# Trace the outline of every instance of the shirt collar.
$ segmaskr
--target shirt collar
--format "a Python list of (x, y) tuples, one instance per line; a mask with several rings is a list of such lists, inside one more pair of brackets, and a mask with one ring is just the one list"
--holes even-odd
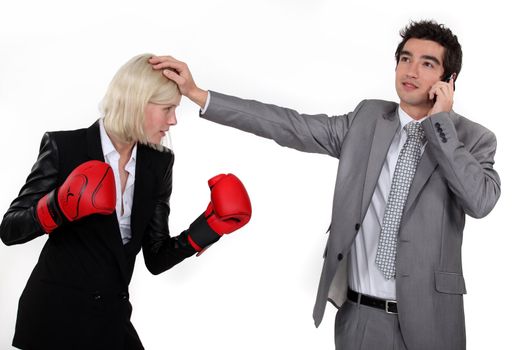
[[(102, 117), (100, 120), (99, 118), (99, 125), (101, 138), (102, 150), (104, 157), (107, 158), (110, 154), (114, 153), (118, 154), (118, 153), (110, 139), (106, 131), (104, 125)], [(136, 159), (137, 145), (135, 144), (133, 148), (130, 160), (131, 160), (135, 161)]]
[(399, 106), (398, 109), (398, 114), (400, 122), (401, 129), (403, 129), (408, 123), (413, 122), (417, 122), (422, 123), (426, 118), (427, 120), (428, 116), (426, 116), (416, 121), (415, 119), (414, 119)]

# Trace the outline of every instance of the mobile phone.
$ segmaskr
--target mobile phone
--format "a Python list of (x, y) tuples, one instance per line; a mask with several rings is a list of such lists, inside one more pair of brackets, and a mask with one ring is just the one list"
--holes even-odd
[[(455, 83), (456, 73), (453, 73), (447, 77), (442, 79), (443, 82), (447, 82), (448, 83), (452, 78), (454, 81), (453, 88), (455, 91)], [(435, 104), (437, 96), (436, 98), (436, 95), (433, 99), (433, 101)]]
[(452, 73), (452, 74), (448, 76), (449, 77), (443, 79), (443, 81), (448, 83), (452, 78), (454, 81), (454, 83), (453, 87), (455, 91), (455, 85), (456, 73)]

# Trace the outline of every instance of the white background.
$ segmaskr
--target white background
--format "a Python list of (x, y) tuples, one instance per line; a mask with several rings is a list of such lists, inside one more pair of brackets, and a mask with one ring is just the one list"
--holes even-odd
[[(494, 131), (498, 138), (496, 165), (502, 179), (502, 196), (496, 208), (485, 220), (468, 219), (464, 237), (463, 261), (468, 293), (465, 298), (468, 348), (473, 349), (523, 349), (523, 310), (524, 288), (523, 263), (524, 230), (519, 219), (523, 214), (523, 131), (524, 33), (518, 2), (503, 0), (490, 3), (452, 0), (430, 1), (271, 0), (261, 1), (89, 1), (20, 1), (0, 4), (0, 212), (4, 213), (17, 194), (37, 156), (41, 136), (45, 131), (88, 127), (98, 116), (98, 105), (113, 74), (126, 60), (139, 53), (169, 54), (188, 62), (200, 87), (290, 107), (306, 113), (342, 114), (352, 110), (362, 98), (397, 99), (394, 87), (394, 52), (399, 40), (398, 31), (410, 20), (432, 18), (449, 26), (458, 36), (464, 51), (464, 65), (456, 86), (455, 110)], [(203, 211), (208, 201), (207, 179), (220, 172), (233, 172), (243, 180), (252, 198), (254, 215), (249, 225), (221, 241), (199, 258), (191, 258), (159, 276), (149, 275), (139, 254), (130, 290), (134, 311), (132, 319), (146, 349), (333, 349), (334, 308), (329, 305), (321, 328), (315, 329), (311, 316), (322, 264), (322, 255), (330, 216), (337, 161), (325, 156), (306, 154), (279, 147), (275, 143), (197, 118), (198, 108), (185, 99), (178, 110), (179, 124), (171, 131), (176, 156), (170, 224), (172, 235), (180, 233)], [(0, 349), (11, 349), (18, 298), (46, 240), (43, 236), (24, 245), (9, 247), (0, 244)]]

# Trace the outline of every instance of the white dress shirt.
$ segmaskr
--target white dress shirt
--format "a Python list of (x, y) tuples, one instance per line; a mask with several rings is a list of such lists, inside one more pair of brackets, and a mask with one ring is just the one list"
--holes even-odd
[(105, 162), (110, 165), (114, 173), (116, 188), (116, 213), (119, 224), (121, 237), (124, 245), (131, 240), (132, 233), (130, 223), (134, 189), (136, 162), (136, 154), (137, 148), (136, 143), (133, 148), (131, 156), (124, 169), (129, 173), (124, 191), (122, 194), (121, 187), (122, 189), (118, 164), (119, 162), (120, 156), (107, 134), (103, 124), (102, 119), (100, 119), (99, 122), (102, 147)]
[[(395, 278), (388, 280), (385, 278), (375, 262), (381, 227), (394, 173), (395, 168), (399, 154), (407, 138), (407, 134), (403, 127), (414, 120), (405, 112), (399, 106), (398, 113), (400, 124), (390, 146), (377, 183), (372, 196), (371, 202), (350, 251), (350, 255), (348, 260), (349, 266), (349, 287), (353, 290), (363, 294), (375, 296), (383, 299), (396, 300)], [(423, 153), (425, 145), (423, 145), (421, 153)], [(418, 121), (422, 122), (426, 117)]]

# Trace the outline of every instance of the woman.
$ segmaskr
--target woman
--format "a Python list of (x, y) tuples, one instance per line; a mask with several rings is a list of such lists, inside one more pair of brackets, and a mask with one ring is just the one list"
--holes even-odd
[(13, 346), (23, 349), (143, 349), (142, 344), (130, 320), (131, 312), (128, 291), (136, 255), (142, 248), (147, 268), (154, 274), (160, 273), (217, 241), (221, 235), (232, 232), (247, 223), (251, 215), (249, 198), (241, 182), (233, 175), (218, 175), (209, 181), (212, 199), (205, 212), (177, 237), (170, 237), (168, 225), (169, 203), (172, 186), (173, 152), (159, 144), (170, 128), (176, 124), (175, 110), (181, 98), (177, 85), (152, 68), (147, 60), (153, 55), (139, 55), (127, 62), (113, 78), (101, 106), (103, 117), (88, 128), (71, 131), (46, 132), (42, 140), (39, 156), (17, 198), (13, 201), (0, 226), (0, 236), (6, 245), (23, 243), (45, 234), (48, 238), (20, 299)]

